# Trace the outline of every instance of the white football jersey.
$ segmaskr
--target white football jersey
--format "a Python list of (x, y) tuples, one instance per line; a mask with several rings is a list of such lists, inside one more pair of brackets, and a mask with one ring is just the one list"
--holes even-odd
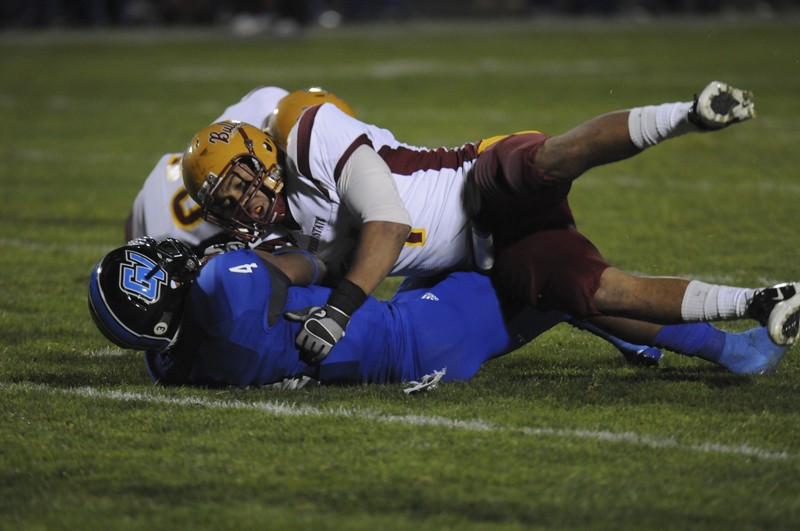
[(341, 274), (350, 261), (361, 225), (359, 213), (350, 212), (338, 195), (336, 183), (350, 154), (362, 145), (370, 145), (390, 168), (397, 189), (411, 220), (411, 233), (390, 275), (395, 276), (427, 276), (446, 271), (471, 267), (471, 225), (464, 209), (462, 197), (467, 175), (477, 157), (476, 144), (467, 144), (457, 149), (431, 149), (412, 146), (397, 141), (391, 132), (359, 121), (342, 112), (334, 104), (323, 104), (306, 111), (291, 130), (287, 143), (287, 170), (290, 175), (285, 181), (285, 188), (292, 217), (301, 227), (292, 233), (298, 245), (314, 253), (327, 264), (333, 275)]
[[(136, 238), (146, 236), (161, 239), (169, 237), (175, 238), (194, 246), (220, 233), (222, 229), (202, 219), (201, 208), (193, 201), (184, 188), (180, 168), (180, 160), (182, 153), (171, 153), (162, 156), (148, 177), (134, 201), (131, 213), (132, 229), (132, 237)], [(259, 87), (246, 95), (238, 102), (228, 107), (215, 121), (232, 120), (244, 122), (260, 128), (272, 112), (280, 99), (289, 92), (279, 87)]]
[(181, 153), (173, 153), (162, 156), (148, 177), (134, 200), (131, 212), (131, 221), (132, 237), (137, 238), (145, 236), (161, 239), (169, 237), (178, 239), (194, 247), (202, 241), (219, 233), (222, 229), (203, 220), (201, 209), (191, 198), (183, 185), (180, 166)]

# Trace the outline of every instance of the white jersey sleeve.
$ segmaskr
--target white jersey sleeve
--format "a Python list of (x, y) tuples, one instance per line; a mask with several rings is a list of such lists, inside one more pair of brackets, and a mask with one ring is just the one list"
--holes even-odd
[(353, 153), (344, 165), (342, 173), (337, 182), (337, 192), (350, 212), (363, 223), (374, 221), (384, 221), (407, 225), (411, 224), (410, 217), (400, 197), (390, 170), (386, 164), (371, 147), (362, 144)]

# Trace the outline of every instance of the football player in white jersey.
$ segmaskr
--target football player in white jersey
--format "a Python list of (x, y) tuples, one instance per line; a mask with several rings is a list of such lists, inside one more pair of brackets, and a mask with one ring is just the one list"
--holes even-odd
[[(169, 237), (180, 240), (200, 250), (215, 242), (220, 236), (226, 239), (230, 239), (229, 235), (224, 235), (221, 228), (204, 220), (200, 208), (185, 190), (180, 171), (181, 152), (164, 154), (151, 172), (135, 199), (125, 224), (125, 241), (146, 236), (161, 239)], [(283, 88), (271, 86), (263, 86), (255, 89), (247, 94), (238, 102), (230, 106), (214, 121), (233, 120), (247, 123), (259, 127), (264, 127), (280, 99), (289, 93)]]
[(767, 326), (775, 344), (790, 345), (798, 341), (800, 313), (800, 282), (761, 289), (720, 286), (670, 277), (641, 277), (610, 266), (590, 241), (577, 231), (566, 197), (574, 180), (591, 167), (628, 158), (657, 143), (691, 132), (719, 129), (755, 116), (750, 93), (714, 81), (693, 101), (639, 107), (598, 116), (557, 137), (531, 131), (490, 138), (455, 149), (426, 149), (400, 143), (389, 131), (356, 120), (329, 104), (308, 108), (290, 131), (285, 152), (279, 150), (271, 138), (255, 128), (229, 122), (216, 123), (195, 134), (183, 156), (182, 173), (186, 189), (204, 209), (204, 216), (247, 242), (263, 237), (278, 223), (287, 228), (294, 243), (323, 259), (332, 275), (341, 278), (324, 306), (299, 310), (305, 324), (296, 338), (301, 349), (324, 355), (343, 335), (352, 314), (387, 275), (424, 277), (460, 269), (476, 269), (472, 245), (473, 225), (493, 238), (498, 251), (491, 275), (505, 297), (517, 298), (542, 309), (557, 309), (592, 322), (630, 342), (659, 346), (662, 324), (752, 318)]
[[(204, 220), (200, 209), (184, 188), (180, 173), (180, 154), (172, 153), (163, 156), (146, 181), (142, 190), (136, 197), (126, 231), (128, 240), (145, 236), (160, 238), (171, 237), (187, 243), (200, 252), (211, 244), (230, 239), (230, 235), (218, 226)], [(276, 87), (262, 87), (249, 93), (241, 101), (227, 109), (217, 121), (224, 117), (254, 125), (258, 125), (272, 136), (279, 147), (285, 150), (287, 137), (294, 124), (306, 108), (325, 103), (331, 103), (344, 113), (351, 117), (355, 115), (349, 104), (331, 92), (317, 87), (297, 90), (290, 93)], [(617, 348), (629, 364), (649, 366), (657, 365), (661, 357), (661, 351), (655, 348), (627, 343), (584, 323), (572, 322), (574, 326), (585, 329), (609, 342)], [(270, 248), (270, 244), (283, 246), (288, 242), (279, 234), (263, 247)]]

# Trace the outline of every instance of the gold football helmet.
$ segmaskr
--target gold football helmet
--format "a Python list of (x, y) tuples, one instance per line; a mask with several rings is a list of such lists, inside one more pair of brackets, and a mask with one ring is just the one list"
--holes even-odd
[(204, 218), (231, 233), (239, 239), (248, 242), (259, 238), (269, 233), (269, 226), (281, 222), (286, 216), (286, 201), (282, 191), (283, 185), (282, 172), (278, 159), (278, 150), (272, 138), (254, 126), (234, 121), (223, 121), (207, 126), (194, 135), (181, 160), (181, 169), (184, 186), (191, 196), (202, 208)]
[(279, 100), (275, 108), (266, 120), (265, 129), (275, 140), (277, 144), (281, 149), (285, 150), (289, 132), (304, 110), (309, 107), (326, 103), (332, 103), (349, 116), (356, 117), (351, 108), (346, 102), (329, 91), (314, 87), (300, 90), (289, 93)]

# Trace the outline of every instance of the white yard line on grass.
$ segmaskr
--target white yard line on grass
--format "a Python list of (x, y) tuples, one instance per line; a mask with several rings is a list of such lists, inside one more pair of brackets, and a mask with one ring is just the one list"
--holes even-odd
[(352, 408), (324, 408), (271, 401), (259, 401), (221, 400), (198, 396), (182, 397), (166, 396), (161, 394), (99, 389), (89, 387), (67, 388), (57, 388), (39, 384), (19, 383), (0, 383), (0, 390), (18, 390), (92, 398), (177, 406), (195, 406), (213, 409), (228, 409), (257, 411), (279, 416), (336, 417), (375, 421), (398, 425), (434, 427), (479, 432), (498, 432), (519, 433), (534, 437), (558, 437), (568, 439), (581, 439), (601, 442), (622, 443), (661, 449), (669, 449), (702, 453), (738, 456), (780, 461), (793, 460), (799, 456), (787, 452), (770, 450), (751, 446), (746, 444), (732, 445), (709, 442), (694, 444), (680, 443), (676, 438), (653, 436), (639, 433), (540, 427), (517, 427), (500, 425), (479, 419), (465, 420), (437, 416), (415, 415), (390, 415), (371, 410), (364, 410)]
[(0, 248), (5, 247), (13, 247), (18, 249), (38, 251), (54, 251), (75, 252), (80, 253), (89, 252), (98, 255), (98, 261), (104, 254), (109, 252), (120, 244), (111, 244), (103, 245), (92, 243), (70, 243), (48, 240), (36, 241), (24, 239), (4, 238), (0, 238)]
[[(535, 64), (525, 61), (517, 61), (494, 58), (484, 58), (476, 61), (444, 64), (440, 61), (424, 59), (397, 59), (378, 61), (364, 61), (347, 66), (316, 64), (313, 68), (313, 76), (317, 79), (323, 78), (327, 80), (360, 78), (381, 80), (419, 77), (429, 80), (433, 77), (451, 79), (498, 75), (528, 77), (537, 75), (550, 77), (584, 75), (595, 75), (599, 72), (611, 72), (623, 75), (634, 71), (634, 66), (630, 61), (623, 59), (600, 60), (542, 61)], [(172, 65), (160, 75), (164, 82), (202, 80), (219, 78), (257, 83), (263, 82), (264, 76), (263, 69), (258, 67), (208, 66), (201, 68)], [(275, 79), (289, 79), (309, 77), (309, 66), (272, 65), (270, 75)]]

